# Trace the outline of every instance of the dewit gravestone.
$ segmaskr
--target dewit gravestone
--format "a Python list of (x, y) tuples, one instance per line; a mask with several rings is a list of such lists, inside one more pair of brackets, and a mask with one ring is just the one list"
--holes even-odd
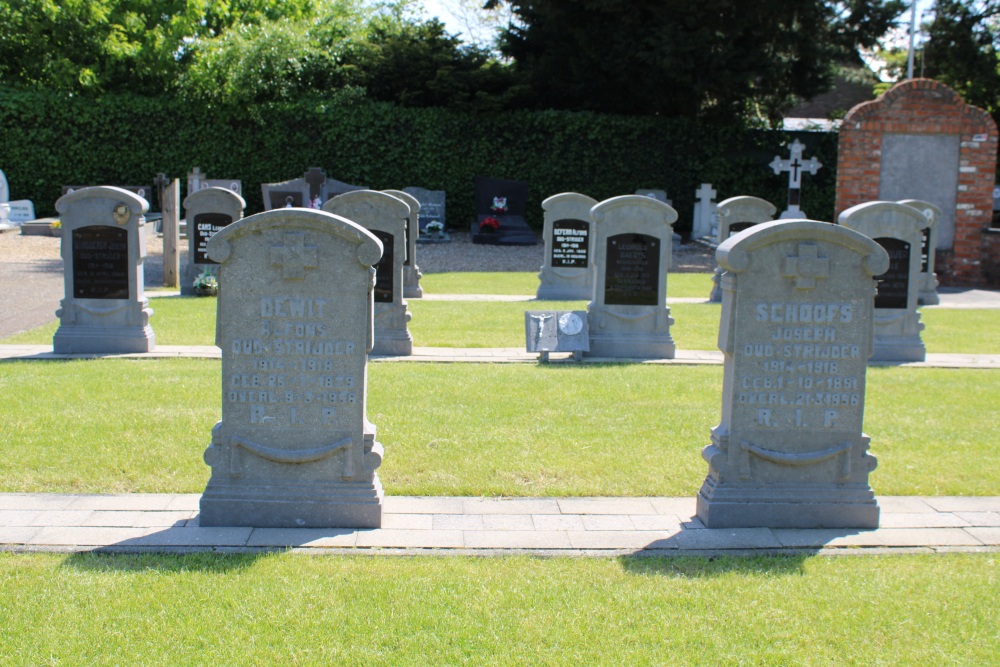
[(710, 470), (698, 496), (698, 516), (708, 527), (871, 528), (878, 526), (879, 509), (867, 479), (877, 460), (867, 453), (870, 439), (862, 432), (867, 362), (872, 351), (874, 275), (884, 272), (890, 262), (883, 248), (859, 233), (827, 223), (801, 220), (764, 223), (725, 241), (717, 250), (717, 261), (725, 269), (719, 345), (724, 354), (722, 417), (703, 453)]
[(222, 419), (212, 430), (212, 443), (204, 455), (213, 472), (201, 500), (201, 526), (309, 527), (380, 527), (383, 492), (376, 473), (384, 452), (366, 415), (367, 358), (372, 344), (372, 299), (374, 268), (383, 251), (376, 237), (351, 221), (322, 211), (277, 209), (245, 218), (221, 230), (208, 243), (209, 256), (221, 265), (216, 344), (222, 349)]
[(64, 272), (65, 296), (57, 313), (60, 323), (53, 340), (54, 352), (61, 354), (84, 353), (125, 353), (148, 352), (155, 348), (155, 335), (149, 323), (152, 311), (144, 294), (143, 262), (145, 255), (145, 212), (149, 209), (147, 200), (121, 188), (102, 186), (79, 189), (63, 196), (55, 203), (62, 222), (61, 252), (65, 267)]

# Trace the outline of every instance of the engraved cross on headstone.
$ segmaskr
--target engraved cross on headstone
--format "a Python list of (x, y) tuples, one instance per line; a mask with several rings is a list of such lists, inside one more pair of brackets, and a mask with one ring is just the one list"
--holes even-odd
[(818, 256), (818, 248), (815, 244), (807, 243), (801, 243), (798, 247), (798, 256), (786, 256), (783, 277), (794, 279), (796, 289), (813, 289), (816, 285), (816, 278), (829, 278), (829, 258)]
[(284, 233), (283, 238), (283, 244), (270, 246), (270, 261), (272, 266), (281, 267), (283, 279), (300, 280), (305, 279), (305, 269), (318, 267), (318, 246), (305, 246), (305, 233)]
[(779, 217), (783, 219), (797, 217), (806, 217), (799, 207), (801, 192), (801, 177), (804, 172), (815, 174), (823, 166), (814, 156), (803, 163), (802, 154), (805, 146), (796, 139), (789, 147), (790, 156), (787, 160), (776, 155), (769, 165), (777, 176), (782, 172), (789, 172), (789, 182), (788, 207)]

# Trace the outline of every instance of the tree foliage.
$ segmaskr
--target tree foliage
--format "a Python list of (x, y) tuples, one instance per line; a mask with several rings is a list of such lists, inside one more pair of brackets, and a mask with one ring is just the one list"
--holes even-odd
[(991, 112), (995, 118), (1000, 118), (1000, 66), (998, 50), (1000, 43), (1000, 0), (975, 1), (963, 0), (936, 0), (933, 19), (925, 28), (928, 38), (923, 50), (923, 58), (926, 76), (940, 80), (959, 92), (967, 102)]
[(773, 118), (796, 97), (809, 97), (825, 90), (832, 81), (832, 67), (861, 47), (870, 46), (886, 31), (905, 6), (900, 0), (756, 0), (752, 3), (733, 0), (523, 0), (490, 0), (487, 7), (508, 1), (517, 19), (503, 34), (502, 52), (515, 60), (516, 69), (526, 76), (534, 99), (539, 107), (582, 109), (628, 114), (660, 114), (673, 117), (702, 117), (731, 120), (754, 115)]

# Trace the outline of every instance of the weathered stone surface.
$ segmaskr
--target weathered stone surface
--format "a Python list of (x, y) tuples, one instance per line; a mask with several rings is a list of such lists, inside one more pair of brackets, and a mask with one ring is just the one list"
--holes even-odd
[(246, 204), (244, 199), (236, 192), (227, 188), (211, 187), (196, 190), (187, 196), (183, 203), (187, 220), (188, 260), (185, 265), (181, 283), (181, 293), (187, 295), (196, 294), (192, 283), (203, 271), (207, 270), (214, 273), (217, 265), (208, 255), (208, 242), (217, 233), (234, 222), (242, 218)]
[(220, 265), (217, 342), (222, 352), (222, 420), (213, 428), (212, 443), (204, 455), (213, 472), (200, 502), (202, 526), (310, 527), (379, 527), (383, 494), (376, 471), (382, 460), (382, 446), (375, 441), (375, 427), (366, 417), (367, 358), (372, 344), (372, 303), (374, 268), (383, 251), (378, 238), (350, 220), (324, 212), (297, 208), (273, 210), (245, 218), (223, 229), (208, 242), (209, 256)]
[(941, 218), (942, 212), (940, 208), (929, 202), (913, 199), (905, 199), (897, 202), (917, 209), (928, 219), (929, 225), (923, 229), (923, 240), (921, 250), (921, 268), (917, 298), (919, 305), (935, 305), (941, 303), (937, 290), (939, 283), (935, 272), (936, 252), (939, 222)]
[(419, 222), (421, 203), (414, 195), (402, 190), (385, 190), (384, 192), (404, 201), (410, 209), (405, 228), (406, 238), (406, 254), (403, 267), (403, 280), (404, 284), (403, 293), (403, 298), (422, 298), (423, 292), (419, 282), (422, 276), (416, 258), (417, 239), (420, 231)]
[[(716, 242), (720, 245), (731, 236), (755, 225), (773, 220), (777, 209), (773, 204), (757, 197), (747, 196), (736, 196), (719, 203), (716, 209), (718, 224)], [(713, 288), (709, 298), (711, 302), (719, 303), (722, 299), (720, 280), (722, 269), (716, 266), (713, 277)]]
[(867, 478), (877, 461), (868, 453), (869, 439), (862, 431), (867, 361), (872, 350), (874, 276), (888, 268), (888, 256), (880, 246), (859, 233), (827, 223), (803, 220), (762, 223), (727, 240), (716, 251), (722, 269), (723, 300), (719, 344), (724, 356), (722, 417), (703, 453), (710, 470), (698, 496), (698, 517), (709, 527), (876, 527), (879, 511)]
[(58, 354), (150, 352), (155, 348), (155, 335), (148, 321), (153, 312), (144, 293), (143, 261), (146, 253), (144, 213), (148, 210), (148, 201), (121, 188), (103, 186), (80, 189), (65, 195), (56, 202), (62, 225), (62, 255), (65, 265), (64, 276), (65, 296), (57, 313), (61, 323), (53, 338), (53, 350)]

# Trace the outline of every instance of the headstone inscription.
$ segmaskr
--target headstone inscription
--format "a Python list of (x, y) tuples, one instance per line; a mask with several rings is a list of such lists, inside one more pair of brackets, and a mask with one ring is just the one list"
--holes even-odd
[(699, 188), (695, 193), (696, 201), (694, 208), (691, 237), (695, 239), (698, 239), (710, 236), (714, 220), (714, 216), (716, 209), (715, 197), (718, 195), (709, 183), (702, 183)]
[(246, 205), (245, 200), (237, 193), (226, 188), (211, 187), (197, 190), (188, 195), (183, 202), (189, 229), (187, 261), (181, 286), (181, 294), (192, 295), (196, 293), (194, 282), (204, 271), (215, 274), (217, 263), (208, 255), (208, 244), (211, 238), (231, 224), (241, 219)]
[(209, 258), (221, 265), (216, 342), (222, 351), (222, 418), (212, 430), (212, 442), (203, 455), (212, 471), (200, 504), (201, 526), (308, 527), (380, 527), (383, 491), (376, 472), (384, 451), (366, 414), (367, 360), (371, 347), (373, 267), (382, 254), (377, 238), (351, 221), (321, 211), (276, 209), (239, 220), (218, 232), (208, 243)]
[(924, 327), (917, 309), (917, 297), (921, 264), (921, 248), (923, 241), (923, 230), (930, 222), (920, 211), (912, 207), (894, 202), (875, 201), (857, 205), (846, 210), (838, 218), (839, 224), (859, 232), (872, 239), (887, 251), (890, 262), (887, 270), (874, 277), (878, 282), (875, 300), (874, 351), (872, 357), (873, 361), (925, 361), (926, 349), (920, 334)]
[(385, 190), (384, 192), (404, 201), (409, 206), (409, 214), (405, 223), (406, 246), (406, 254), (403, 267), (403, 298), (422, 298), (423, 292), (419, 282), (422, 275), (416, 262), (416, 244), (419, 233), (419, 214), (421, 205), (418, 199), (409, 193), (401, 190)]
[(906, 199), (897, 202), (915, 208), (919, 211), (928, 219), (929, 223), (923, 230), (923, 239), (921, 247), (921, 266), (917, 299), (919, 305), (935, 305), (941, 302), (937, 291), (938, 281), (935, 271), (935, 265), (938, 229), (938, 222), (941, 217), (941, 209), (929, 202), (913, 199)]
[(591, 299), (593, 295), (594, 272), (592, 239), (594, 235), (590, 211), (598, 202), (592, 198), (578, 193), (562, 193), (549, 197), (541, 203), (544, 214), (543, 239), (545, 246), (545, 261), (539, 274), (540, 284), (535, 297), (540, 300), (578, 300)]
[(143, 261), (146, 253), (144, 212), (149, 208), (146, 200), (120, 188), (103, 186), (80, 189), (63, 196), (55, 203), (62, 225), (61, 255), (64, 261), (65, 296), (56, 315), (61, 321), (53, 339), (53, 350), (59, 354), (88, 353), (124, 353), (149, 352), (155, 348), (155, 335), (149, 323), (152, 311), (144, 294)]
[(789, 147), (790, 157), (785, 160), (776, 155), (769, 166), (777, 176), (782, 172), (787, 172), (789, 176), (788, 185), (788, 206), (780, 215), (780, 219), (801, 219), (807, 216), (800, 208), (801, 196), (801, 178), (803, 173), (816, 174), (822, 165), (815, 156), (805, 162), (802, 155), (805, 146), (796, 139)]
[(409, 213), (409, 206), (402, 200), (382, 192), (367, 190), (349, 192), (335, 197), (324, 204), (323, 210), (346, 218), (360, 225), (378, 238), (383, 247), (382, 257), (376, 266), (374, 297), (374, 342), (372, 354), (379, 355), (404, 356), (412, 354), (413, 341), (407, 326), (411, 316), (407, 309), (407, 303), (403, 297), (403, 262), (405, 243), (405, 221)]
[(538, 241), (536, 234), (528, 225), (525, 218), (527, 208), (528, 184), (524, 181), (475, 176), (474, 187), (476, 218), (470, 228), (472, 243), (494, 245), (536, 245)]
[[(403, 191), (415, 197), (420, 204), (419, 215), (418, 219), (420, 232), (417, 239), (418, 242), (445, 242), (451, 240), (446, 231), (446, 192), (441, 190), (431, 190), (413, 186), (403, 188)], [(431, 223), (440, 223), (440, 231), (433, 234), (427, 230), (427, 225)]]
[(593, 298), (588, 307), (590, 329), (589, 356), (631, 358), (673, 358), (676, 350), (669, 328), (673, 323), (666, 300), (667, 278), (673, 237), (672, 224), (677, 218), (676, 210), (657, 200), (639, 195), (626, 195), (605, 200), (592, 208), (591, 217), (595, 224), (596, 272)]
[[(720, 245), (731, 236), (755, 225), (773, 220), (777, 208), (771, 203), (757, 197), (745, 196), (737, 196), (725, 200), (717, 205), (718, 228), (716, 242)], [(723, 269), (716, 265), (713, 276), (713, 288), (709, 298), (711, 302), (719, 303), (723, 300), (720, 280)]]
[(867, 362), (872, 350), (873, 310), (873, 276), (888, 268), (888, 256), (878, 244), (850, 229), (816, 221), (800, 220), (763, 223), (728, 239), (717, 249), (717, 261), (724, 269), (719, 346), (724, 354), (722, 416), (702, 454), (710, 469), (697, 498), (697, 516), (710, 528), (749, 527), (802, 528), (873, 528), (878, 526), (879, 508), (867, 480), (877, 461), (868, 452), (870, 439), (862, 432)]

